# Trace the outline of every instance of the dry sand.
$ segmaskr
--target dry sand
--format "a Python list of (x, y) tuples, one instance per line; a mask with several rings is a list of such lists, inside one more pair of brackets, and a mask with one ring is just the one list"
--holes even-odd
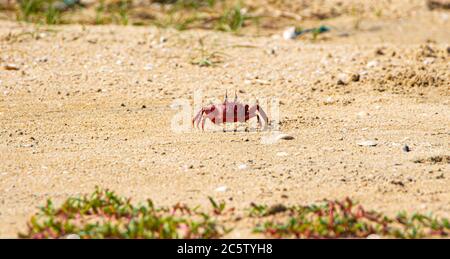
[[(52, 27), (39, 27), (0, 20), (0, 194), (0, 237), (15, 237), (31, 214), (50, 197), (59, 202), (70, 196), (93, 192), (95, 185), (112, 189), (137, 201), (151, 198), (159, 205), (169, 205), (179, 202), (208, 205), (208, 196), (227, 201), (230, 206), (242, 209), (252, 202), (265, 203), (305, 204), (326, 199), (352, 197), (370, 209), (376, 209), (392, 215), (400, 210), (426, 212), (450, 218), (450, 31), (449, 11), (428, 11), (424, 6), (405, 17), (365, 20), (355, 29), (353, 20), (344, 16), (325, 22), (337, 27), (313, 42), (308, 38), (286, 41), (276, 34), (262, 37), (196, 30), (181, 32), (150, 27), (90, 26), (71, 25)], [(222, 99), (225, 91), (240, 90), (240, 98), (280, 98), (281, 131), (295, 138), (268, 145), (260, 142), (265, 132), (222, 132), (222, 128), (208, 125), (207, 130), (178, 134), (171, 131), (171, 120), (177, 112), (170, 107), (175, 98), (192, 98), (194, 90), (201, 88), (205, 97)], [(221, 51), (223, 61), (212, 67), (200, 67), (190, 63), (199, 56), (200, 37), (207, 52)], [(250, 227), (243, 222), (227, 237), (250, 237)], [(357, 145), (364, 140), (374, 140), (378, 145), (371, 147)], [(226, 185), (226, 192), (214, 191)], [(411, 152), (401, 150), (406, 143)]]

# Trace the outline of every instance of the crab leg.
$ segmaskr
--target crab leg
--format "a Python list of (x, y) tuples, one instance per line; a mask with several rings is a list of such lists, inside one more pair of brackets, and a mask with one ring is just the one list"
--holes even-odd
[(262, 108), (257, 104), (256, 107), (261, 116), (265, 122), (266, 126), (268, 123), (268, 118), (266, 114)]
[(193, 119), (192, 121), (192, 125), (194, 128), (194, 122), (197, 122), (197, 126), (196, 124), (197, 128), (198, 128), (202, 116), (205, 111), (205, 110), (203, 107), (196, 115)]
[(205, 115), (202, 119), (202, 131), (204, 131), (204, 128), (205, 122), (207, 118)]
[[(256, 117), (257, 118), (258, 126), (261, 127), (261, 117), (265, 122), (265, 126), (267, 126), (268, 122), (268, 118), (266, 114), (258, 104), (255, 105), (249, 108), (248, 113), (246, 116), (245, 120), (247, 121), (254, 117)], [(260, 114), (257, 114), (257, 110), (258, 112)]]

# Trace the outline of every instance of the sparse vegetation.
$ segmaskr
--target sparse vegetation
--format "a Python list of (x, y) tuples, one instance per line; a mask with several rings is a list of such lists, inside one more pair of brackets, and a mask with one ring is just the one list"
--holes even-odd
[(115, 1), (101, 0), (92, 5), (86, 6), (74, 2), (70, 5), (66, 5), (64, 1), (58, 0), (24, 0), (18, 2), (17, 19), (28, 22), (52, 24), (72, 23), (77, 21), (77, 16), (82, 16), (82, 10), (90, 8), (94, 9), (95, 17), (85, 17), (81, 19), (81, 23), (104, 24), (112, 24), (126, 25), (131, 24), (138, 25), (151, 24), (163, 27), (171, 27), (181, 30), (192, 28), (198, 28), (213, 29), (236, 32), (240, 30), (250, 18), (245, 12), (242, 4), (235, 4), (235, 1), (212, 0), (161, 0), (151, 2), (163, 5), (159, 8), (149, 6), (143, 9), (137, 9), (132, 0), (125, 0)]
[[(18, 235), (23, 238), (60, 238), (70, 234), (75, 234), (82, 238), (216, 238), (221, 237), (232, 230), (225, 227), (225, 218), (234, 213), (234, 208), (228, 208), (225, 202), (218, 202), (209, 197), (213, 209), (208, 212), (202, 212), (198, 207), (194, 208), (179, 204), (169, 208), (163, 207), (157, 208), (150, 199), (143, 205), (133, 205), (130, 199), (121, 197), (108, 190), (97, 189), (94, 193), (81, 197), (69, 198), (60, 207), (55, 207), (52, 200), (48, 200), (46, 205), (40, 208), (39, 212), (30, 219), (27, 232)], [(248, 210), (250, 217), (255, 218), (259, 221), (253, 232), (263, 234), (267, 237), (274, 238), (294, 237), (299, 238), (365, 238), (373, 234), (383, 237), (406, 238), (445, 237), (450, 234), (450, 224), (448, 219), (439, 219), (419, 214), (409, 216), (405, 213), (400, 213), (396, 218), (390, 218), (380, 213), (366, 210), (348, 198), (343, 201), (332, 201), (317, 205), (287, 207), (281, 204), (272, 206), (252, 204)]]
[(129, 199), (118, 196), (113, 191), (97, 189), (93, 194), (85, 196), (67, 199), (60, 207), (56, 208), (51, 200), (48, 200), (46, 205), (40, 208), (39, 212), (29, 220), (27, 232), (18, 235), (23, 238), (60, 238), (68, 234), (75, 234), (83, 238), (218, 238), (228, 231), (219, 225), (211, 216), (198, 210), (198, 208), (193, 209), (181, 204), (177, 204), (170, 208), (156, 208), (152, 201), (148, 200), (146, 204), (140, 205), (133, 205)]
[(57, 1), (53, 0), (23, 0), (18, 2), (20, 13), (19, 11), (18, 18), (20, 20), (24, 20), (28, 22), (44, 23), (51, 24), (56, 24), (60, 23), (61, 15), (60, 11), (54, 6)]
[(249, 19), (245, 13), (244, 14), (243, 10), (240, 5), (236, 5), (236, 6), (224, 11), (223, 16), (222, 14), (216, 26), (216, 29), (224, 31), (230, 31), (235, 32), (241, 29), (244, 25), (245, 20)]
[[(439, 219), (420, 214), (414, 214), (409, 216), (405, 213), (399, 213), (394, 219), (377, 212), (371, 211), (366, 211), (362, 206), (354, 204), (356, 203), (348, 198), (342, 201), (330, 201), (320, 205), (302, 206), (295, 206), (288, 208), (275, 218), (270, 219), (254, 228), (254, 232), (263, 234), (269, 237), (276, 238), (288, 237), (303, 238), (364, 238), (370, 235), (377, 235), (381, 237), (396, 238), (416, 238), (449, 236), (450, 232), (450, 222), (446, 219)], [(254, 215), (265, 217), (272, 214), (267, 212), (267, 207), (253, 206), (252, 210)]]
[(191, 61), (191, 64), (197, 65), (201, 67), (208, 67), (213, 66), (222, 62), (225, 55), (223, 52), (219, 51), (209, 51), (205, 46), (203, 37), (198, 40), (200, 47), (195, 50), (198, 52), (198, 55), (194, 56)]

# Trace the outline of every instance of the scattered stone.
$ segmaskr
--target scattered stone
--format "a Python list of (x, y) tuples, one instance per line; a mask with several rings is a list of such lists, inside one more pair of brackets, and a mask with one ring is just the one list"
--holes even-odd
[(346, 84), (343, 80), (339, 79), (338, 78), (337, 85), (346, 85)]
[(392, 180), (390, 183), (396, 185), (403, 187), (406, 185), (401, 181)]
[(247, 165), (246, 164), (242, 164), (238, 166), (239, 171), (240, 170), (243, 170), (247, 169)]
[(375, 52), (376, 55), (384, 55), (385, 54), (382, 48), (378, 48)]
[(146, 109), (146, 105), (142, 105), (141, 109), (142, 107), (142, 109)]
[(218, 186), (215, 190), (215, 192), (225, 192), (229, 189), (228, 188), (227, 186), (220, 186), (219, 188)]
[(375, 60), (371, 61), (367, 63), (367, 68), (372, 68), (378, 66), (379, 62)]
[(411, 150), (409, 146), (405, 144), (402, 149), (404, 152), (410, 152)]
[(353, 74), (352, 73), (351, 80), (351, 81), (356, 82), (358, 82), (360, 79), (360, 75), (357, 73)]
[(20, 70), (20, 67), (18, 65), (14, 64), (5, 64), (4, 67), (6, 70), (15, 71)]
[(271, 83), (269, 81), (261, 79), (255, 79), (254, 82), (262, 85), (268, 85)]
[(357, 143), (357, 145), (362, 146), (372, 147), (377, 146), (378, 143), (376, 141), (370, 140), (364, 140), (366, 141), (361, 141)]
[(287, 134), (279, 134), (277, 137), (277, 139), (288, 140), (293, 140), (294, 138), (294, 137)]
[(338, 75), (338, 79), (337, 84), (340, 85), (347, 85), (348, 83), (348, 78), (347, 74), (342, 73)]
[(186, 164), (184, 164), (184, 166), (183, 164), (181, 168), (185, 171), (188, 171), (188, 169), (192, 169), (195, 167), (193, 165), (189, 165), (189, 166)]
[(324, 102), (325, 105), (329, 105), (334, 103), (335, 102), (333, 98), (333, 96), (332, 98), (331, 96), (327, 98)]
[(286, 40), (291, 40), (296, 38), (297, 37), (296, 28), (292, 26), (293, 27), (290, 27), (286, 28), (283, 32), (283, 38)]

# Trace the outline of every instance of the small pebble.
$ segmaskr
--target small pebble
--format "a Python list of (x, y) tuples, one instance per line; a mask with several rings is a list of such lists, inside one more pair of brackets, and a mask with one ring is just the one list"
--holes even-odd
[(285, 140), (293, 140), (294, 138), (294, 137), (287, 134), (280, 134), (275, 138)]
[(351, 79), (351, 81), (356, 82), (358, 82), (360, 79), (360, 75), (358, 74), (352, 74)]
[(346, 84), (343, 80), (339, 79), (338, 78), (337, 85), (346, 85)]
[(224, 186), (219, 186), (221, 187), (217, 187), (215, 190), (215, 192), (226, 192), (228, 189), (228, 187)]
[(347, 74), (343, 73), (342, 73), (338, 75), (338, 79), (337, 84), (340, 85), (347, 85), (348, 83), (348, 78)]
[(333, 98), (331, 96), (327, 98), (324, 102), (324, 104), (329, 105), (334, 103), (335, 102)]
[(247, 165), (246, 164), (242, 164), (238, 166), (239, 171), (240, 170), (243, 170), (247, 169)]
[(283, 32), (283, 38), (286, 40), (291, 40), (296, 38), (297, 36), (296, 32), (296, 28), (294, 27), (290, 27), (286, 28)]
[(405, 144), (402, 149), (404, 152), (410, 152), (411, 150), (409, 146)]
[(368, 62), (367, 65), (368, 68), (372, 68), (378, 66), (379, 62), (375, 60)]
[(13, 71), (12, 70), (16, 71), (20, 69), (20, 67), (18, 65), (14, 64), (8, 64), (4, 65), (4, 68), (7, 70)]
[(369, 147), (377, 146), (378, 143), (376, 141), (370, 140), (364, 140), (366, 141), (361, 141), (357, 143), (357, 145), (362, 146), (371, 146)]
[(378, 48), (375, 52), (376, 55), (384, 55), (385, 54), (382, 48)]

